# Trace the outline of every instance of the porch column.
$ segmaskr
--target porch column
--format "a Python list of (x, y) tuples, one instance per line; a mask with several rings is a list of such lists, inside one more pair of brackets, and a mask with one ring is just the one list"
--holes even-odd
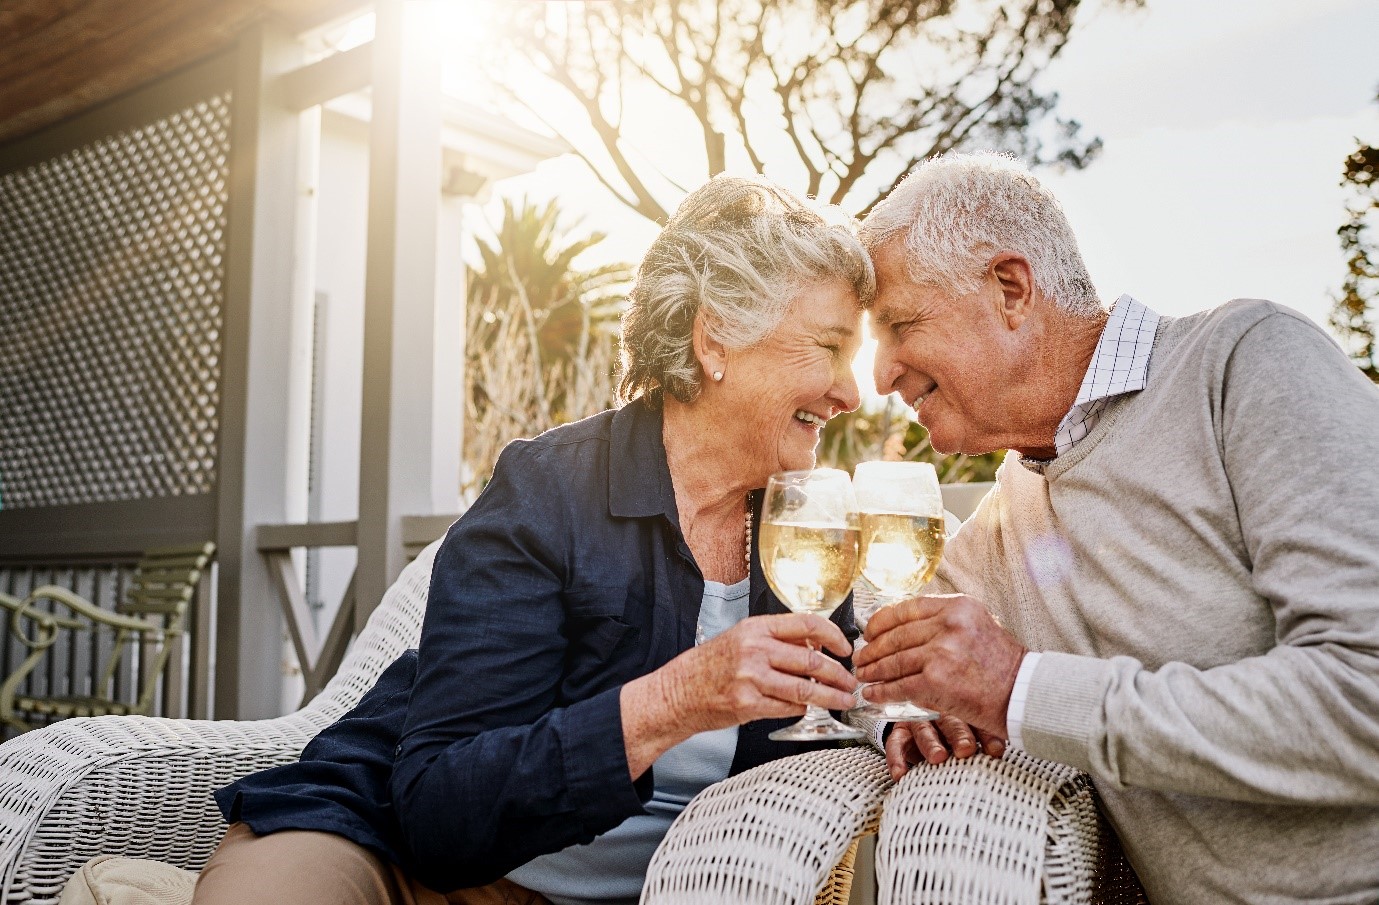
[(282, 674), (282, 624), (277, 605), (277, 593), (254, 539), (257, 525), (288, 522), (292, 472), (287, 439), (292, 432), (291, 396), (294, 323), (293, 287), (297, 234), (300, 119), (267, 84), (301, 61), (302, 49), (293, 36), (267, 24), (248, 31), (237, 44), (233, 99), (220, 420), (218, 540), (219, 571), (214, 706), (216, 719), (259, 719), (278, 715)]
[(437, 340), (437, 253), (441, 155), (440, 62), (431, 3), (379, 0), (374, 48), (365, 306), (356, 599), (356, 630), (361, 628), (405, 563), (400, 517), (433, 513), (433, 481), (437, 468), (434, 453), (439, 438), (459, 436), (449, 420), (460, 416), (457, 408), (437, 405), (437, 378), (442, 344)]

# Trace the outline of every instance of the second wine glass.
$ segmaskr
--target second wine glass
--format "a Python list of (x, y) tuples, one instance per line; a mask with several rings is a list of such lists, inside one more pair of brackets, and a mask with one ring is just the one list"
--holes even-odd
[[(856, 573), (858, 550), (857, 508), (848, 474), (832, 468), (779, 473), (770, 477), (763, 506), (760, 545), (762, 568), (773, 592), (793, 612), (829, 616), (848, 596)], [(806, 741), (858, 739), (864, 734), (833, 719), (826, 709), (810, 704), (800, 722), (771, 733), (768, 738), (779, 741)]]
[[(873, 601), (855, 600), (854, 612), (862, 629), (877, 610), (916, 595), (931, 580), (939, 564), (946, 540), (945, 515), (937, 474), (932, 464), (915, 462), (868, 462), (857, 465), (853, 482), (860, 513), (860, 565), (862, 577), (877, 591)], [(938, 712), (907, 702), (880, 704), (866, 703), (850, 712), (892, 720), (920, 721), (938, 718)]]

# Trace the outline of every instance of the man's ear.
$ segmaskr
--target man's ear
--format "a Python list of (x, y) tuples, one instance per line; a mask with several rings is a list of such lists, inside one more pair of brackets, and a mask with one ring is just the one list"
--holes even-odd
[(1034, 302), (1034, 288), (1031, 269), (1028, 261), (1023, 256), (1013, 252), (1002, 252), (994, 257), (988, 266), (988, 272), (999, 289), (1000, 315), (1010, 330), (1018, 330), (1031, 313)]
[(710, 317), (701, 309), (696, 313), (692, 333), (693, 347), (696, 359), (702, 369), (704, 385), (715, 381), (715, 374), (724, 375), (727, 368), (727, 353), (724, 345), (712, 337), (709, 329)]

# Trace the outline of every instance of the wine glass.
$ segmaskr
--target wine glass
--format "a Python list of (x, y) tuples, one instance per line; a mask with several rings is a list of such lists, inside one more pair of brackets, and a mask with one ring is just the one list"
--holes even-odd
[[(769, 479), (764, 500), (759, 545), (763, 571), (773, 592), (793, 612), (828, 616), (848, 597), (856, 571), (859, 542), (853, 489), (847, 473), (832, 468), (778, 473)], [(863, 733), (834, 720), (827, 710), (810, 703), (801, 721), (770, 734), (769, 739), (780, 741), (813, 741), (863, 738)]]
[[(939, 564), (946, 539), (945, 514), (936, 471), (932, 464), (916, 462), (865, 462), (856, 466), (853, 484), (860, 514), (860, 566), (862, 576), (877, 593), (871, 600), (861, 593), (854, 598), (854, 611), (859, 627), (864, 629), (871, 616), (881, 608), (913, 597), (931, 580)], [(849, 712), (880, 718), (911, 721), (936, 719), (939, 713), (905, 701), (877, 705), (867, 702)]]

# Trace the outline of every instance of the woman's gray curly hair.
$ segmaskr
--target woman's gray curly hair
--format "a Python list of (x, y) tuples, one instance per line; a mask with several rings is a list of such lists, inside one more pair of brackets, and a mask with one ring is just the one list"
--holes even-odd
[(618, 392), (620, 403), (643, 397), (659, 407), (666, 392), (681, 402), (690, 403), (701, 390), (702, 374), (693, 350), (693, 325), (700, 310), (706, 312), (709, 335), (731, 349), (747, 348), (762, 340), (779, 324), (791, 300), (804, 288), (838, 278), (852, 287), (863, 307), (870, 305), (875, 293), (874, 271), (850, 218), (840, 215), (832, 218), (765, 179), (719, 175), (686, 197), (649, 249), (638, 268), (622, 324), (622, 367)]

